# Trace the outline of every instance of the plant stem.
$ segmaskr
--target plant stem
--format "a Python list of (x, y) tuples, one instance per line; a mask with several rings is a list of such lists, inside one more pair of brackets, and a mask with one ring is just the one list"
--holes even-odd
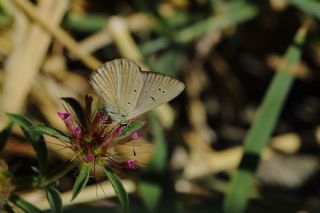
[(69, 161), (66, 163), (60, 168), (52, 174), (47, 175), (49, 176), (44, 177), (40, 185), (40, 187), (43, 187), (48, 185), (54, 182), (55, 182), (64, 176), (73, 169), (77, 166), (78, 166), (79, 162), (74, 160), (75, 161)]

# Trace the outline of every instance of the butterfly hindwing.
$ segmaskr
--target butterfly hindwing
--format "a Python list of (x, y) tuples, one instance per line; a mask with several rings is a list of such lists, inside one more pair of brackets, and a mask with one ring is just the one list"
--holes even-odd
[(130, 111), (128, 118), (130, 119), (134, 117), (138, 116), (164, 103), (168, 102), (174, 98), (182, 92), (185, 87), (183, 83), (169, 76), (163, 75), (158, 73), (148, 72), (142, 72), (143, 77), (144, 81), (144, 85), (141, 91), (141, 93), (136, 106), (133, 111)]

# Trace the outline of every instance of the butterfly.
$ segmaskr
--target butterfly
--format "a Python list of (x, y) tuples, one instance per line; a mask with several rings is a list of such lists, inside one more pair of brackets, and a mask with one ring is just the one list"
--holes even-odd
[(169, 76), (153, 72), (143, 72), (139, 66), (133, 62), (127, 59), (116, 59), (105, 63), (98, 68), (90, 77), (90, 82), (96, 92), (104, 102), (106, 112), (110, 115), (113, 120), (125, 125), (129, 120), (138, 116), (164, 103), (168, 102), (180, 94), (184, 90), (185, 86), (183, 83)]

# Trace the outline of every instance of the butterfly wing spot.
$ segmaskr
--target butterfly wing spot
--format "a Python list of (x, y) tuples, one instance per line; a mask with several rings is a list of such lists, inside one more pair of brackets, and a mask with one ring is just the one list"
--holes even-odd
[(160, 91), (161, 91), (161, 88), (157, 89)]
[(151, 96), (150, 97), (154, 102), (155, 100), (155, 98)]
[(129, 105), (132, 103), (128, 102)]
[(134, 91), (135, 92), (137, 92), (136, 88)]
[(165, 93), (164, 89), (162, 92), (163, 93)]

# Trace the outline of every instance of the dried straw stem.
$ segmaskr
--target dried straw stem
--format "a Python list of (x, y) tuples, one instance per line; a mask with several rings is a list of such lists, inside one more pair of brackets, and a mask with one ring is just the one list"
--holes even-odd
[(77, 42), (67, 33), (61, 28), (60, 27), (51, 25), (45, 17), (37, 11), (37, 9), (30, 2), (23, 0), (12, 0), (13, 3), (19, 8), (26, 13), (27, 16), (37, 23), (48, 32), (57, 40), (67, 48), (72, 54), (78, 58), (88, 67), (92, 70), (96, 69), (101, 63), (99, 60), (89, 54), (85, 52), (81, 51)]

